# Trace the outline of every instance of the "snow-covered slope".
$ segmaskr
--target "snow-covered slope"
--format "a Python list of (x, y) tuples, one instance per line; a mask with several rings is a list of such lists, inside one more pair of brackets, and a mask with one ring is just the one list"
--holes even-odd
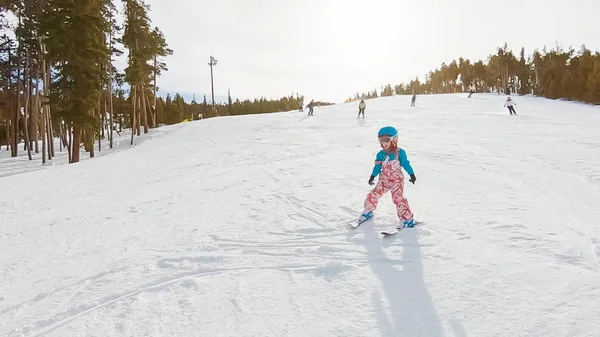
[[(313, 118), (299, 112), (218, 118), (182, 124), (131, 149), (72, 165), (64, 165), (0, 178), (0, 335), (5, 336), (554, 336), (599, 336), (600, 332), (600, 109), (573, 103), (515, 96), (519, 116), (509, 116), (503, 107), (504, 95), (442, 95), (417, 97), (417, 108), (410, 108), (410, 96), (400, 96), (367, 101), (366, 119), (357, 119), (357, 103), (316, 108)], [(416, 185), (406, 184), (406, 195), (417, 216), (422, 216), (427, 224), (383, 239), (378, 231), (398, 222), (389, 194), (382, 198), (375, 219), (352, 231), (346, 225), (358, 216), (370, 187), (367, 183), (379, 145), (376, 138), (378, 128), (390, 124), (400, 128), (400, 145), (405, 148), (417, 175)]]
[[(47, 168), (57, 165), (63, 165), (68, 163), (68, 153), (66, 148), (61, 146), (60, 140), (57, 136), (54, 140), (54, 145), (55, 155), (51, 160), (47, 160), (45, 164), (42, 164), (42, 141), (40, 140), (38, 144), (38, 153), (32, 152), (32, 160), (29, 160), (26, 150), (22, 141), (19, 145), (18, 157), (11, 159), (11, 153), (4, 144), (0, 150), (0, 177), (8, 176)], [(98, 148), (98, 143), (95, 143), (95, 158), (132, 148), (131, 141), (131, 134), (129, 129), (118, 132), (113, 132), (113, 146), (111, 150), (108, 139), (104, 139), (100, 145), (100, 151)], [(142, 137), (134, 137), (133, 147), (139, 145), (146, 141), (176, 130), (181, 127), (181, 124), (158, 128), (151, 131), (153, 133), (146, 134)], [(91, 159), (89, 153), (86, 153), (82, 145), (80, 148), (80, 160), (84, 160)]]

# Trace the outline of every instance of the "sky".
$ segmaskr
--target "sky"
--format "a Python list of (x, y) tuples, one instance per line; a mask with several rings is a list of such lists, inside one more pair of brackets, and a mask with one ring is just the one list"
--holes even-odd
[[(209, 59), (212, 54), (219, 62), (214, 68), (214, 87), (217, 100), (225, 98), (230, 88), (232, 97), (242, 99), (259, 97), (276, 98), (298, 93), (309, 99), (339, 103), (354, 94), (380, 89), (382, 85), (406, 83), (418, 76), (420, 80), (431, 70), (460, 57), (483, 61), (505, 43), (517, 54), (523, 46), (529, 55), (535, 48), (554, 47), (557, 41), (562, 48), (585, 46), (593, 50), (600, 50), (600, 27), (595, 23), (600, 12), (600, 0), (503, 0), (499, 1), (475, 0), (239, 0), (145, 0), (151, 7), (150, 16), (152, 24), (160, 28), (174, 54), (166, 59), (169, 70), (162, 75), (158, 82), (162, 94), (179, 92), (189, 99), (195, 94), (199, 102), (206, 93), (209, 101), (211, 90)], [(122, 69), (126, 61), (120, 59), (116, 66)]]
[(600, 12), (600, 2), (596, 0), (513, 0), (491, 1), (459, 0), (370, 0), (366, 1), (348, 0), (146, 0), (151, 7), (150, 18), (162, 31), (175, 54), (166, 59), (169, 69), (158, 81), (163, 91), (210, 96), (210, 75), (209, 58), (211, 54), (219, 61), (214, 70), (215, 95), (226, 96), (229, 88), (233, 97), (241, 99), (259, 97), (276, 98), (294, 93), (300, 93), (311, 99), (334, 102), (340, 102), (357, 92), (365, 92), (388, 84), (394, 85), (418, 77), (422, 80), (427, 72), (462, 56), (471, 60), (484, 59), (505, 43), (517, 54), (523, 46), (529, 55), (535, 48), (552, 47), (558, 42), (563, 48), (585, 46), (600, 51), (600, 27), (595, 23)]

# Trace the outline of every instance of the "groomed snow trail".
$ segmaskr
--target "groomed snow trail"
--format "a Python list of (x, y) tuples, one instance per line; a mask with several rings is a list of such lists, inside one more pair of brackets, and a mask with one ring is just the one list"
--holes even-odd
[[(600, 109), (588, 105), (515, 96), (519, 116), (510, 116), (503, 107), (505, 96), (475, 94), (470, 100), (463, 95), (417, 96), (417, 108), (410, 108), (410, 95), (368, 100), (364, 119), (357, 119), (358, 103), (316, 108), (311, 118), (300, 112), (217, 118), (172, 126), (131, 149), (74, 164), (0, 177), (0, 336), (518, 336), (600, 336), (600, 134)], [(370, 187), (367, 183), (378, 147), (376, 131), (386, 124), (400, 129), (400, 145), (406, 150), (417, 175), (416, 185), (406, 183), (405, 192), (416, 216), (424, 210), (426, 224), (383, 239), (378, 231), (398, 223), (389, 193), (382, 198), (375, 219), (352, 231), (345, 224), (357, 218)], [(10, 159), (0, 160), (0, 171), (12, 163)]]

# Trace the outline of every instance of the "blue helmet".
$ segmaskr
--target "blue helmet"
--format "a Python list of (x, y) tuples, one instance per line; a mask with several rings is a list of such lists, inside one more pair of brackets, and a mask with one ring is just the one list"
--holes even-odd
[(378, 133), (378, 137), (385, 136), (390, 136), (393, 138), (397, 138), (398, 134), (398, 133), (397, 129), (391, 126), (386, 126), (382, 128), (381, 128)]

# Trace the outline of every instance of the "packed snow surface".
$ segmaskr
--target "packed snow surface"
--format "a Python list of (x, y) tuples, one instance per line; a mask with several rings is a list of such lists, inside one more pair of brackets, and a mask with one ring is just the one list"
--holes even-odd
[[(367, 100), (366, 118), (358, 120), (358, 102), (315, 108), (313, 117), (300, 112), (216, 118), (160, 128), (136, 139), (137, 145), (121, 144), (118, 150), (72, 165), (40, 165), (39, 156), (23, 170), (26, 160), (8, 158), (4, 147), (0, 153), (0, 336), (427, 336), (600, 336), (600, 109), (582, 104), (531, 97), (514, 97), (518, 116), (510, 116), (504, 107), (504, 95), (418, 95), (416, 108), (410, 108), (410, 95)], [(372, 187), (367, 184), (379, 146), (376, 136), (378, 128), (392, 124), (400, 130), (400, 146), (406, 150), (417, 177), (415, 186), (407, 182), (404, 191), (414, 212), (426, 224), (383, 238), (379, 232), (398, 223), (389, 193), (382, 198), (374, 219), (353, 230), (348, 227), (361, 213), (365, 196)]]

